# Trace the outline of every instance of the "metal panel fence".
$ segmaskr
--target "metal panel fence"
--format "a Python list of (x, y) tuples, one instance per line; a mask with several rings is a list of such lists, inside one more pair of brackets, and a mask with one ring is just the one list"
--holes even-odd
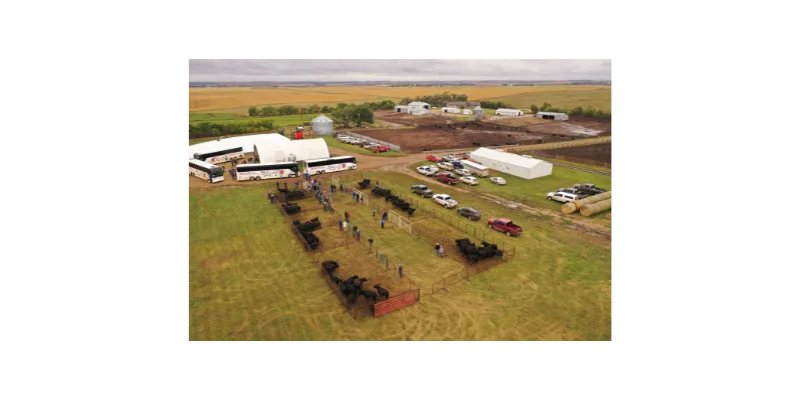
[(390, 148), (390, 149), (395, 151), (402, 152), (401, 147), (395, 144), (388, 142), (380, 140), (375, 139), (364, 135), (358, 134), (351, 132), (347, 131), (342, 133), (348, 135), (346, 136), (354, 137), (359, 139), (377, 143)]

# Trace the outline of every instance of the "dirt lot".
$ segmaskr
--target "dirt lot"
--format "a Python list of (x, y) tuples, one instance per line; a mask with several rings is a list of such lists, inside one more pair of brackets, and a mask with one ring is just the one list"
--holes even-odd
[[(358, 133), (377, 139), (400, 145), (405, 152), (417, 152), (427, 150), (461, 148), (484, 146), (532, 144), (561, 141), (577, 138), (611, 135), (611, 121), (591, 118), (576, 117), (566, 122), (547, 121), (534, 118), (525, 118), (518, 120), (510, 120), (471, 122), (457, 121), (445, 118), (412, 116), (407, 114), (384, 113), (379, 116), (381, 120), (389, 122), (396, 126), (414, 127), (411, 129), (370, 129), (358, 130)], [(522, 120), (526, 121), (524, 125), (518, 124)]]
[(576, 147), (557, 149), (538, 151), (537, 153), (543, 154), (546, 156), (551, 156), (560, 155), (605, 162), (610, 164), (612, 156), (611, 153), (611, 143), (603, 144), (587, 146)]

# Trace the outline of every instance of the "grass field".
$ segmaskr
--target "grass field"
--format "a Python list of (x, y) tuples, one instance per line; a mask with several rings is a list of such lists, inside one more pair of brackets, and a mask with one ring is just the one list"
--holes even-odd
[[(507, 184), (502, 186), (493, 184), (486, 178), (478, 178), (480, 183), (476, 186), (470, 186), (463, 184), (459, 184), (460, 187), (499, 196), (509, 200), (516, 201), (530, 206), (558, 211), (560, 210), (562, 203), (546, 199), (546, 194), (564, 187), (569, 188), (578, 183), (592, 183), (601, 188), (611, 190), (611, 176), (592, 174), (568, 168), (553, 166), (553, 173), (548, 176), (529, 180), (493, 170), (491, 170), (489, 176), (499, 176), (505, 179)], [(422, 165), (433, 165), (431, 161), (423, 161), (411, 165), (407, 168), (416, 173), (416, 168)], [(606, 212), (587, 218), (601, 219), (608, 213)], [(421, 179), (431, 180), (433, 179), (419, 174)]]
[(555, 88), (545, 87), (539, 87), (538, 90), (522, 93), (500, 96), (486, 100), (503, 101), (511, 104), (518, 108), (528, 110), (531, 105), (541, 106), (544, 102), (548, 102), (554, 107), (562, 109), (570, 109), (580, 106), (585, 109), (590, 107), (607, 112), (611, 112), (611, 90), (610, 86), (574, 86), (569, 89), (562, 87)]
[(406, 153), (391, 150), (387, 152), (379, 153), (374, 153), (371, 151), (358, 146), (348, 144), (341, 142), (337, 140), (331, 136), (322, 136), (325, 140), (328, 146), (331, 153), (335, 153), (336, 149), (343, 149), (352, 153), (365, 154), (384, 157), (392, 157), (405, 156)]
[[(482, 86), (440, 87), (323, 86), (311, 87), (189, 88), (189, 110), (241, 114), (246, 113), (249, 106), (289, 105), (304, 106), (315, 104), (333, 106), (340, 102), (353, 103), (373, 102), (388, 99), (396, 102), (405, 97), (413, 97), (446, 92), (465, 94), (472, 100), (490, 99), (507, 101), (516, 107), (528, 109), (532, 101), (538, 105), (546, 101), (557, 107), (566, 107), (583, 99), (600, 104), (607, 103), (610, 110), (610, 87), (600, 86), (505, 86), (484, 87)], [(575, 104), (586, 107), (592, 104)]]
[[(191, 340), (611, 340), (611, 252), (609, 240), (585, 235), (560, 225), (479, 198), (458, 200), (478, 207), (486, 215), (511, 217), (527, 230), (520, 238), (513, 238), (518, 253), (513, 260), (434, 295), (423, 295), (420, 303), (377, 319), (353, 320), (344, 310), (296, 239), (289, 231), (276, 207), (266, 201), (265, 192), (273, 183), (236, 187), (220, 187), (207, 191), (190, 193), (190, 265), (189, 332)], [(450, 268), (434, 258), (431, 244), (415, 240), (402, 231), (391, 229), (380, 230), (367, 207), (336, 202), (338, 213), (346, 206), (354, 215), (354, 221), (369, 235), (377, 237), (386, 250), (404, 258), (408, 272), (422, 287)], [(402, 174), (385, 172), (370, 174), (384, 185), (406, 187), (420, 181)]]

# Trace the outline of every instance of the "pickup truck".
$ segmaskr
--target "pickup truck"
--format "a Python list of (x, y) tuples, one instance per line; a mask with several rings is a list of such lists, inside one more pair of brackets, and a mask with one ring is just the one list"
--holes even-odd
[(435, 163), (441, 162), (442, 158), (432, 154), (428, 154), (430, 155), (427, 155), (426, 159)]
[(500, 232), (505, 232), (506, 235), (511, 236), (519, 236), (522, 232), (522, 228), (519, 226), (514, 224), (511, 220), (503, 218), (489, 218), (487, 226)]
[(436, 180), (440, 181), (441, 182), (453, 185), (457, 184), (459, 182), (459, 178), (453, 174), (448, 172), (440, 172), (435, 175)]
[(387, 152), (390, 150), (389, 147), (383, 146), (372, 147), (372, 152)]
[(433, 196), (433, 191), (428, 188), (424, 185), (415, 185), (411, 187), (412, 192), (417, 194), (425, 198), (429, 198)]

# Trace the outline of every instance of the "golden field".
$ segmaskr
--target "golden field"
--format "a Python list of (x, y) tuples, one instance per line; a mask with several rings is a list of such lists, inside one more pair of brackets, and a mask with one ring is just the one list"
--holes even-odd
[[(415, 87), (355, 86), (276, 87), (203, 88), (189, 88), (189, 111), (205, 111), (245, 113), (250, 106), (287, 105), (301, 106), (314, 104), (323, 105), (334, 105), (341, 102), (356, 103), (377, 101), (387, 99), (396, 101), (405, 97), (414, 97), (446, 92), (465, 94), (472, 100), (486, 99), (508, 101), (516, 107), (527, 108), (531, 105), (519, 102), (533, 100), (538, 104), (547, 101), (555, 107), (593, 106), (610, 112), (611, 92), (610, 86), (565, 86), (503, 86)], [(590, 101), (591, 104), (581, 104), (582, 101)]]

